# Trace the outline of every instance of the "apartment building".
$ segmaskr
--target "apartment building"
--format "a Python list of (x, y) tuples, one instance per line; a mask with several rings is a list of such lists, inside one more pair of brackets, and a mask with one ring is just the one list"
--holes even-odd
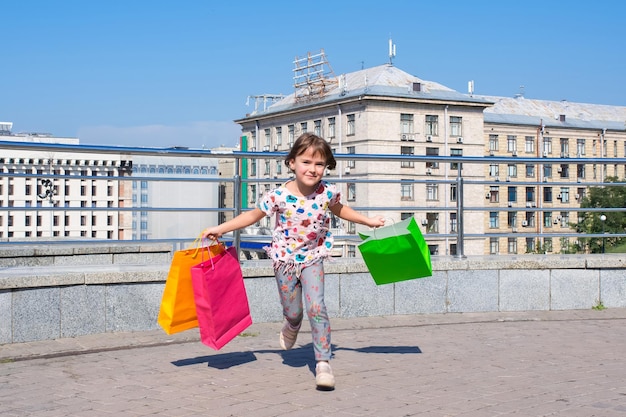
[[(459, 175), (468, 180), (489, 180), (494, 184), (464, 185), (464, 206), (486, 207), (485, 211), (465, 211), (464, 234), (476, 236), (488, 233), (571, 232), (569, 224), (576, 221), (576, 213), (566, 209), (578, 205), (586, 189), (585, 182), (601, 181), (608, 175), (624, 176), (624, 167), (569, 162), (568, 158), (591, 156), (624, 156), (626, 141), (624, 134), (625, 107), (528, 100), (521, 96), (510, 98), (463, 94), (435, 82), (420, 79), (388, 64), (333, 77), (315, 76), (294, 84), (294, 93), (261, 110), (257, 110), (236, 121), (240, 125), (249, 150), (261, 151), (278, 150), (286, 151), (301, 133), (310, 131), (327, 139), (336, 153), (509, 157), (510, 163), (464, 164), (460, 173), (458, 163), (414, 162), (341, 161), (329, 176), (342, 179), (395, 179), (398, 185), (353, 183), (341, 184), (344, 202), (355, 207), (379, 207), (384, 205), (398, 207), (397, 212), (363, 211), (368, 215), (381, 214), (395, 221), (414, 215), (420, 220), (432, 254), (456, 254), (456, 238), (436, 236), (457, 233), (456, 204), (456, 185), (429, 181), (454, 179)], [(570, 239), (503, 237), (473, 237), (464, 239), (464, 253), (469, 255), (533, 253), (540, 246), (550, 252), (565, 250)], [(248, 187), (248, 200), (252, 203), (266, 190), (277, 185), (275, 179), (285, 175), (283, 162), (268, 158), (247, 161), (249, 177), (259, 180)], [(523, 156), (564, 158), (560, 164), (519, 163), (515, 161)], [(558, 179), (575, 179), (579, 185), (550, 185)], [(515, 181), (541, 180), (541, 186), (516, 185)], [(356, 235), (360, 226), (347, 223), (345, 232)], [(317, 62), (315, 68), (320, 75), (323, 62)], [(270, 227), (268, 218), (262, 226)]]
[[(577, 240), (570, 225), (578, 222), (578, 212), (571, 209), (579, 207), (589, 184), (602, 182), (609, 176), (626, 178), (625, 166), (616, 163), (610, 164), (586, 163), (584, 159), (626, 157), (626, 107), (530, 99), (519, 95), (510, 98), (487, 96), (480, 96), (494, 103), (492, 107), (486, 109), (484, 113), (485, 127), (485, 156), (506, 156), (512, 159), (506, 163), (493, 163), (486, 166), (485, 178), (497, 181), (484, 191), (487, 207), (484, 226), (486, 230), (516, 233), (533, 232), (542, 234), (557, 233), (572, 235), (555, 237), (492, 237), (485, 241), (485, 254), (510, 254), (543, 252), (558, 253), (566, 251)], [(557, 162), (519, 163), (515, 161), (522, 157), (547, 158), (558, 158)], [(535, 181), (540, 185), (516, 184), (524, 181)], [(508, 211), (495, 211), (500, 207), (509, 207)]]

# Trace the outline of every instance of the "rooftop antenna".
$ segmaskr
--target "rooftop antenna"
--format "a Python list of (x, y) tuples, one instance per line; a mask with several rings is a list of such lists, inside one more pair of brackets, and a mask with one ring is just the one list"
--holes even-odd
[(473, 96), (474, 92), (474, 80), (470, 80), (469, 82), (468, 80), (468, 94), (471, 96)]
[(392, 65), (393, 65), (393, 61), (392, 63), (393, 58), (395, 58), (396, 54), (396, 46), (393, 42), (391, 38), (389, 38), (389, 64)]

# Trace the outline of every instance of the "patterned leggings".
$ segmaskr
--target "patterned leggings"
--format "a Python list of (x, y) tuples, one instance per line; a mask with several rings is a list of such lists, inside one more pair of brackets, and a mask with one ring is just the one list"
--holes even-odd
[(324, 299), (324, 271), (323, 264), (321, 260), (312, 264), (299, 268), (280, 267), (275, 269), (275, 274), (284, 317), (293, 327), (297, 327), (303, 318), (303, 293), (304, 295), (304, 303), (311, 328), (314, 351), (316, 361), (331, 359), (331, 350), (330, 323)]

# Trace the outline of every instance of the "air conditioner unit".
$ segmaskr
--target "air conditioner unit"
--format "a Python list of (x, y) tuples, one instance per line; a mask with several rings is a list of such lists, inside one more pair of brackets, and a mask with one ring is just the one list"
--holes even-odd
[(428, 175), (432, 175), (432, 170), (431, 168), (427, 168), (426, 170), (426, 174)]
[(557, 167), (557, 172), (560, 173), (562, 172), (562, 168), (561, 167)]
[(458, 137), (457, 139), (457, 143), (463, 143), (463, 137)]
[(250, 150), (251, 152), (255, 152), (256, 151), (256, 147), (251, 147)]
[(560, 224), (558, 223), (560, 222), (556, 219), (552, 222), (556, 225)]
[(512, 154), (512, 156), (516, 157), (517, 155), (518, 157), (517, 151), (513, 151)]
[(496, 176), (495, 179), (496, 182), (499, 182), (500, 180), (499, 176)]
[(428, 220), (426, 219), (422, 219), (421, 223), (423, 226), (427, 226), (428, 224)]
[(350, 168), (348, 167), (346, 167), (344, 171), (344, 172), (346, 175), (350, 174)]
[(274, 151), (278, 151), (279, 147), (278, 145), (274, 145)]
[(523, 220), (522, 222), (522, 226), (525, 227), (529, 226), (528, 225), (528, 221), (527, 220)]
[(269, 145), (265, 145), (263, 148), (264, 153), (265, 152), (269, 152), (270, 151), (270, 147)]
[(511, 181), (511, 177), (509, 176), (507, 176), (506, 179), (507, 182), (510, 182)]
[(491, 197), (491, 193), (489, 192), (487, 192), (485, 196), (486, 199), (490, 199)]
[(490, 150), (489, 153), (490, 156), (494, 156), (495, 152), (492, 150)]
[(580, 194), (576, 194), (575, 197), (576, 200), (580, 199)]
[(432, 137), (431, 135), (427, 135), (426, 138), (426, 142), (432, 142)]
[(527, 208), (531, 208), (532, 206), (531, 202), (527, 202), (526, 205)]
[(407, 141), (408, 139), (408, 135), (404, 134), (401, 135), (401, 140), (403, 141)]
[(543, 152), (543, 157), (548, 157), (548, 152), (546, 151)]
[(517, 228), (516, 227), (512, 227), (512, 233), (517, 233)]
[(324, 176), (325, 175), (326, 176), (330, 175), (330, 171), (331, 170), (327, 169), (326, 168)]
[(512, 207), (512, 202), (508, 202), (508, 207)]
[(560, 192), (557, 197), (557, 199), (561, 200), (562, 199), (562, 195)]

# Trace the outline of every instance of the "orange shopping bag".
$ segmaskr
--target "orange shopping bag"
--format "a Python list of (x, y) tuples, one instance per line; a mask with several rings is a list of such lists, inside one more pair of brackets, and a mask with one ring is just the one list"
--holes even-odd
[(178, 333), (198, 326), (191, 275), (191, 267), (210, 257), (209, 252), (213, 257), (226, 251), (223, 242), (215, 245), (200, 247), (200, 237), (194, 241), (195, 247), (177, 251), (174, 254), (166, 281), (157, 322), (167, 334)]

